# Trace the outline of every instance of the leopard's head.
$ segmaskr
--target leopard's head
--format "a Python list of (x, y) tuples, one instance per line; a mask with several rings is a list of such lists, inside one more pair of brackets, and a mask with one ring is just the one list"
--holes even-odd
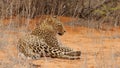
[(64, 27), (61, 21), (55, 16), (52, 17), (50, 16), (46, 18), (47, 23), (52, 26), (53, 30), (59, 35), (62, 35), (66, 32)]

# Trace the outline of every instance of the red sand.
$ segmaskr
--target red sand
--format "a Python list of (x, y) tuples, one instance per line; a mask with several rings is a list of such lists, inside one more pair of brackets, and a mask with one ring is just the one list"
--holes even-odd
[[(79, 26), (72, 28), (74, 27), (69, 26), (65, 26), (65, 27), (67, 31), (64, 36), (59, 36), (59, 38), (63, 44), (64, 45), (73, 48), (75, 50), (81, 50), (82, 53), (81, 58), (80, 60), (69, 60), (53, 58), (48, 58), (47, 60), (44, 58), (43, 58), (39, 60), (35, 60), (31, 62), (35, 64), (42, 66), (39, 68), (120, 68), (120, 28), (114, 28), (114, 30), (110, 31), (105, 31), (92, 29), (84, 27), (77, 27)], [(8, 37), (7, 36), (5, 41), (9, 42), (8, 45), (10, 46), (6, 46), (6, 50), (2, 49), (0, 49), (0, 60), (6, 62), (4, 61), (8, 61), (8, 56), (16, 57), (17, 55), (17, 51), (15, 47), (16, 43), (16, 41), (21, 35), (22, 37), (22, 33), (18, 32), (16, 32), (18, 33), (9, 31), (5, 30), (7, 31), (0, 31), (6, 33), (7, 33), (11, 36)], [(69, 18), (65, 18), (65, 17), (61, 20), (65, 22), (70, 20)], [(17, 36), (17, 38), (13, 38), (13, 36)], [(18, 66), (18, 68), (23, 68), (19, 66)], [(31, 29), (30, 27), (32, 26), (28, 27)], [(34, 24), (33, 21), (32, 23)], [(34, 27), (33, 25), (32, 27)], [(4, 40), (3, 38), (2, 40)]]

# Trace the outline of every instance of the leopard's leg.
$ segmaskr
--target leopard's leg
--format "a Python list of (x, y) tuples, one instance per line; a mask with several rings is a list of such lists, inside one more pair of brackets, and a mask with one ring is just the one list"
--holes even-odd
[(26, 43), (22, 42), (20, 43), (17, 45), (18, 51), (18, 57), (25, 59), (27, 58), (28, 59), (36, 59), (40, 58), (40, 55), (34, 52), (36, 52), (35, 48), (34, 51), (32, 45), (27, 45)]
[(58, 47), (61, 48), (59, 49), (65, 52), (72, 52), (73, 50), (73, 49), (63, 46)]
[[(48, 51), (48, 46), (44, 41), (44, 40), (37, 38), (39, 37), (33, 36), (31, 38), (31, 34), (30, 37), (27, 41), (26, 38), (21, 40), (19, 40), (18, 44), (18, 48), (19, 52), (23, 53), (25, 56), (26, 57), (28, 57), (34, 59), (39, 59), (44, 56), (49, 56), (49, 51), (48, 53), (49, 49)], [(33, 41), (34, 38), (35, 41)]]

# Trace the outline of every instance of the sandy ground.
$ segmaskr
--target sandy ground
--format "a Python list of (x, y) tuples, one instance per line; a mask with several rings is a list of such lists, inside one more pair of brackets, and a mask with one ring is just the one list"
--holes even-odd
[[(58, 37), (64, 45), (74, 49), (75, 50), (79, 50), (82, 52), (81, 59), (77, 60), (69, 60), (53, 58), (42, 58), (39, 60), (26, 60), (18, 59), (17, 54), (17, 48), (16, 50), (17, 41), (20, 37), (26, 33), (30, 32), (28, 30), (28, 32), (23, 29), (26, 29), (22, 27), (20, 28), (16, 28), (14, 29), (13, 27), (1, 28), (0, 33), (0, 68), (120, 68), (120, 28), (114, 28), (114, 29), (110, 31), (106, 31), (98, 30), (90, 28), (75, 26), (65, 26), (67, 32), (62, 36), (60, 36)], [(62, 22), (63, 21), (67, 22), (68, 21), (72, 19), (68, 19), (62, 18)], [(32, 65), (28, 64), (29, 62), (33, 64)], [(30, 26), (29, 28), (31, 29)]]

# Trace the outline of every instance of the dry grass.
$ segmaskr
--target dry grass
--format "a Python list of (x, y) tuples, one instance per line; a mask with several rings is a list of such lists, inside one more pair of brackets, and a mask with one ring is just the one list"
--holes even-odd
[[(39, 60), (29, 60), (20, 58), (17, 56), (18, 54), (16, 47), (17, 43), (17, 41), (21, 36), (25, 35), (25, 34), (30, 32), (27, 27), (22, 27), (22, 26), (18, 28), (19, 27), (14, 27), (10, 25), (7, 25), (3, 27), (5, 28), (1, 28), (1, 33), (0, 39), (2, 43), (0, 43), (0, 68), (36, 68), (57, 68), (55, 67), (61, 68), (65, 68), (67, 67), (72, 68), (76, 67), (74, 68), (119, 68), (120, 66), (119, 67), (120, 60), (119, 62), (120, 56), (119, 46), (120, 38), (120, 29), (118, 28), (113, 28), (113, 30), (105, 31), (97, 29), (92, 28), (80, 27), (75, 25), (73, 26), (75, 27), (66, 25), (66, 28), (67, 32), (63, 37), (59, 37), (59, 38), (63, 44), (76, 50), (80, 50), (82, 51), (82, 55), (80, 60), (69, 60), (59, 59), (53, 58), (55, 59), (49, 58), (42, 58)], [(60, 18), (64, 21), (69, 21), (69, 18), (63, 17), (64, 19)], [(35, 23), (35, 21), (34, 20), (38, 21), (35, 19), (31, 21)], [(75, 20), (74, 18), (73, 20)], [(31, 24), (30, 22), (29, 24)], [(66, 24), (65, 22), (64, 24)], [(28, 24), (27, 26), (29, 26)], [(33, 27), (35, 27), (34, 25)], [(29, 28), (31, 28), (30, 26)]]
[[(119, 48), (120, 46), (120, 31), (118, 26), (120, 25), (120, 4), (119, 0), (114, 1), (112, 0), (111, 2), (103, 4), (105, 0), (55, 0), (0, 0), (0, 68), (51, 68), (67, 68), (65, 67), (73, 68), (120, 68), (120, 54)], [(82, 55), (80, 60), (71, 60), (55, 59), (47, 58), (43, 58), (40, 60), (33, 61), (19, 58), (18, 55), (17, 48), (16, 50), (17, 41), (19, 38), (27, 33), (31, 32), (43, 18), (45, 14), (50, 15), (59, 15), (61, 20), (64, 21), (66, 26), (67, 32), (62, 38), (60, 38), (65, 45), (72, 48), (76, 50), (80, 50), (82, 51)], [(71, 16), (71, 18), (65, 17), (61, 17), (64, 16)], [(94, 8), (98, 8), (93, 11), (91, 12), (92, 8), (93, 10)]]

